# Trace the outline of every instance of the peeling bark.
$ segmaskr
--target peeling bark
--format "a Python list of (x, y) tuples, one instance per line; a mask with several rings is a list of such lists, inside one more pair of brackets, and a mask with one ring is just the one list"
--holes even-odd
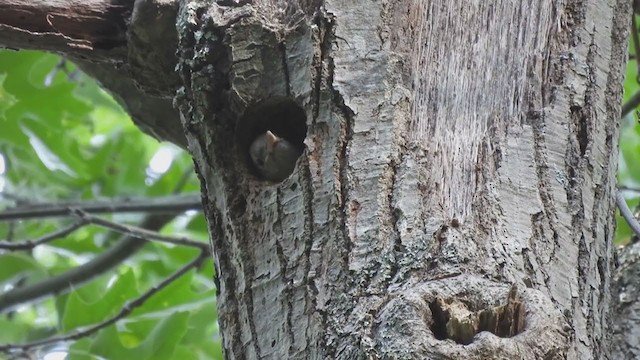
[(88, 57), (111, 61), (123, 57), (122, 49), (126, 48), (126, 22), (132, 10), (133, 2), (123, 2), (119, 5), (116, 1), (108, 0), (92, 0), (88, 1), (68, 0), (49, 1), (45, 0), (7, 0), (0, 3), (0, 43), (8, 47), (33, 49), (74, 53), (78, 57)]

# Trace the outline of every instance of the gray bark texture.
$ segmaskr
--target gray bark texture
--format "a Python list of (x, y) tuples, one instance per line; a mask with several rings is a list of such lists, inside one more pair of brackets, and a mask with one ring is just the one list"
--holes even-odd
[[(638, 353), (633, 266), (625, 266), (612, 283), (618, 126), (631, 6), (631, 0), (464, 1), (460, 0), (145, 0), (115, 2), (110, 0), (9, 0), (0, 5), (0, 44), (18, 48), (35, 48), (64, 53), (114, 93), (145, 132), (189, 148), (201, 180), (204, 209), (209, 222), (219, 291), (218, 314), (227, 359), (634, 359)], [(278, 183), (261, 180), (248, 155), (251, 142), (267, 129), (304, 150), (291, 176)], [(622, 264), (632, 264), (638, 257), (631, 249)]]
[(612, 349), (613, 353), (612, 358), (617, 359), (636, 359), (640, 358), (640, 300), (640, 256), (640, 243), (636, 243), (626, 247), (620, 251), (619, 262), (620, 263), (613, 279), (613, 292), (614, 296), (612, 310), (613, 338)]
[[(612, 275), (618, 123), (630, 14), (630, 1), (517, 1), (327, 0), (322, 4), (312, 1), (191, 1), (182, 1), (178, 14), (178, 70), (184, 84), (175, 98), (202, 183), (205, 211), (209, 222), (219, 286), (219, 319), (227, 358), (232, 359), (610, 359), (610, 279)], [(261, 182), (248, 158), (249, 143), (263, 130), (275, 130), (307, 147), (292, 175), (280, 183)], [(479, 325), (485, 311), (512, 314), (494, 321), (516, 330), (506, 337)], [(509, 298), (521, 312), (503, 310)], [(517, 327), (518, 315), (524, 315), (523, 328)]]

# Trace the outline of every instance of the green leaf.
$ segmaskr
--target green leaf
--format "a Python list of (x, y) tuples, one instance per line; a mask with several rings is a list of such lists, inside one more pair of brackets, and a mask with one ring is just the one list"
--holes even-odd
[(174, 281), (165, 288), (158, 292), (152, 297), (141, 307), (133, 311), (132, 318), (135, 318), (144, 314), (145, 316), (164, 317), (173, 312), (175, 307), (187, 309), (192, 309), (197, 306), (201, 301), (213, 299), (214, 293), (213, 289), (202, 292), (197, 292), (193, 291), (191, 283), (194, 275), (194, 271), (190, 271), (185, 274)]
[(159, 360), (172, 359), (176, 346), (180, 341), (186, 332), (189, 314), (183, 311), (178, 311), (171, 314), (160, 322), (151, 333), (144, 341), (141, 346), (133, 351), (134, 358)]
[(93, 355), (98, 356), (102, 359), (140, 359), (137, 357), (132, 357), (132, 349), (124, 347), (119, 337), (116, 327), (112, 325), (107, 327), (99, 332), (89, 349), (89, 353)]
[[(192, 171), (193, 164), (189, 155), (172, 145), (162, 144), (140, 132), (120, 106), (94, 81), (83, 75), (71, 79), (67, 74), (76, 67), (68, 62), (61, 68), (59, 56), (31, 51), (0, 51), (0, 154), (6, 161), (6, 173), (2, 174), (5, 192), (32, 201), (86, 200), (145, 195), (164, 196), (172, 192), (186, 174), (192, 174), (182, 191), (197, 192), (200, 186)], [(221, 354), (216, 320), (215, 293), (212, 284), (212, 263), (208, 261), (197, 270), (193, 270), (151, 298), (131, 316), (92, 335), (69, 343), (69, 359), (94, 359), (167, 358), (185, 358), (210, 359), (213, 354)], [(66, 292), (21, 309), (0, 323), (0, 339), (23, 342), (96, 324), (118, 313), (126, 303), (174, 272), (196, 256), (196, 250), (155, 244), (146, 246), (122, 264), (116, 272), (110, 271)], [(94, 226), (87, 226), (30, 252), (18, 252), (0, 255), (0, 280), (10, 285), (25, 276), (28, 284), (71, 270), (102, 252), (122, 235)], [(7, 234), (13, 239), (34, 239), (69, 224), (69, 219), (40, 219), (8, 225), (0, 223), (0, 236)], [(194, 221), (191, 215), (177, 219), (163, 229), (164, 233), (176, 232), (208, 242), (206, 223), (200, 215)], [(149, 173), (149, 161), (160, 148), (171, 150), (175, 156), (168, 170), (162, 174)], [(137, 224), (143, 216), (139, 214), (105, 215), (115, 221)]]
[(75, 290), (70, 294), (66, 303), (62, 324), (63, 331), (67, 332), (78, 327), (95, 324), (118, 313), (127, 301), (138, 295), (136, 281), (131, 269), (127, 269), (118, 275), (108, 288), (104, 289), (99, 283), (94, 282)]
[(8, 320), (6, 317), (0, 317), (0, 329), (11, 329), (11, 331), (0, 331), (0, 344), (19, 343), (28, 335), (32, 328), (31, 324), (26, 323), (22, 323)]
[(0, 255), (0, 273), (0, 282), (9, 280), (20, 274), (29, 274), (35, 272), (46, 273), (46, 270), (37, 262), (31, 257), (23, 253), (15, 252), (6, 254)]

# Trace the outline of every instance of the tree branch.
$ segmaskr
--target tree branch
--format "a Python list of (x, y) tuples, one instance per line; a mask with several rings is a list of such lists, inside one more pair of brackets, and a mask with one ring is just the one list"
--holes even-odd
[(151, 199), (131, 199), (100, 201), (45, 203), (32, 203), (0, 212), (0, 221), (19, 219), (41, 218), (59, 216), (68, 216), (73, 214), (73, 211), (78, 210), (88, 213), (112, 213), (123, 212), (172, 213), (190, 210), (197, 210), (201, 209), (201, 203), (200, 194), (184, 194)]
[(624, 117), (634, 110), (639, 104), (640, 106), (640, 92), (636, 92), (629, 100), (622, 105), (621, 113), (621, 117)]
[(17, 345), (13, 344), (0, 345), (0, 352), (7, 352), (11, 350), (26, 350), (30, 348), (53, 343), (78, 339), (92, 334), (110, 325), (127, 316), (134, 310), (144, 304), (144, 302), (156, 293), (171, 283), (191, 269), (199, 266), (208, 256), (207, 251), (201, 251), (196, 258), (186, 265), (148, 290), (143, 294), (137, 298), (125, 304), (118, 314), (100, 323), (91, 326), (82, 330), (76, 331), (66, 335), (60, 336), (56, 336), (41, 340), (35, 341), (30, 343)]
[(35, 240), (29, 240), (16, 242), (14, 241), (0, 241), (0, 249), (8, 250), (12, 251), (19, 250), (28, 250), (34, 248), (34, 247), (54, 240), (65, 236), (69, 234), (88, 223), (88, 220), (80, 219), (80, 220), (62, 229), (52, 232), (41, 237)]
[(177, 0), (142, 0), (136, 1), (114, 0), (8, 0), (0, 2), (0, 48), (44, 50), (61, 54), (73, 61), (86, 73), (99, 81), (130, 114), (134, 123), (146, 133), (160, 140), (170, 141), (183, 148), (187, 147), (178, 112), (172, 107), (172, 96), (181, 83), (174, 70), (177, 60), (175, 53), (177, 38), (175, 25), (178, 7)]
[(75, 209), (74, 214), (83, 222), (94, 224), (110, 230), (116, 231), (134, 237), (149, 241), (151, 239), (161, 242), (177, 245), (192, 247), (194, 247), (206, 252), (209, 252), (209, 244), (184, 237), (177, 237), (164, 235), (154, 231), (150, 231), (139, 227), (121, 224), (104, 219), (99, 217), (93, 216), (85, 212)]
[(632, 212), (628, 206), (621, 192), (619, 190), (616, 195), (616, 202), (622, 216), (627, 222), (630, 227), (635, 234), (640, 238), (640, 225), (634, 216)]
[[(63, 293), (74, 287), (86, 282), (121, 263), (125, 259), (132, 255), (144, 245), (147, 241), (131, 236), (125, 236), (113, 246), (95, 257), (91, 261), (65, 272), (49, 278), (37, 283), (13, 289), (0, 295), (0, 312), (6, 311), (19, 304), (22, 304), (36, 300), (45, 296)], [(173, 214), (163, 214), (151, 215), (146, 218), (140, 226), (149, 230), (158, 230), (180, 213)]]
[[(0, 313), (9, 309), (16, 305), (36, 300), (44, 296), (66, 292), (70, 288), (86, 282), (117, 265), (140, 249), (147, 242), (139, 237), (137, 236), (123, 236), (115, 245), (86, 263), (70, 270), (37, 283), (17, 288), (0, 295)], [(148, 215), (140, 225), (141, 228), (148, 230), (159, 230), (184, 210), (173, 209), (173, 213)], [(183, 175), (174, 188), (174, 194), (182, 190), (186, 183), (185, 179), (193, 170), (189, 169)], [(81, 207), (74, 207), (64, 206), (69, 216), (74, 211), (87, 211)], [(29, 203), (28, 207), (34, 207), (42, 205)], [(178, 196), (192, 196), (187, 194)]]
[(55, 52), (62, 52), (77, 57), (88, 57), (98, 60), (111, 62), (115, 61), (124, 62), (127, 54), (127, 27), (126, 22), (129, 18), (133, 9), (134, 1), (90, 0), (69, 0), (57, 1), (35, 0), (8, 0), (0, 3), (0, 43), (11, 48), (19, 48), (45, 50)]

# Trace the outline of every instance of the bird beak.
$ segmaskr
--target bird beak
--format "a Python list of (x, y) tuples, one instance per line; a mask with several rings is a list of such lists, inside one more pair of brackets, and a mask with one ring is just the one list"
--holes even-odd
[(270, 153), (271, 153), (276, 144), (279, 140), (279, 138), (274, 134), (271, 131), (267, 131), (266, 134), (266, 144), (267, 152)]

